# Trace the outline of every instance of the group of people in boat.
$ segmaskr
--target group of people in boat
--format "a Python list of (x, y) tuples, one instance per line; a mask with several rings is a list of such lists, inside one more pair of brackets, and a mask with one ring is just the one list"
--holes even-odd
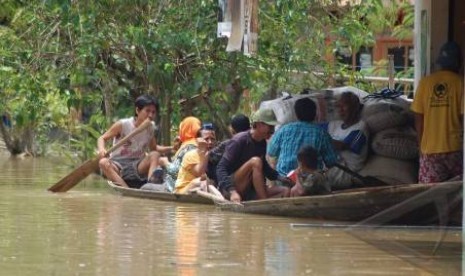
[[(315, 102), (307, 97), (298, 98), (294, 106), (297, 121), (284, 124), (275, 131), (278, 122), (272, 109), (260, 108), (249, 118), (241, 114), (232, 118), (231, 123), (232, 138), (217, 144), (215, 129), (212, 124), (204, 124), (196, 117), (183, 118), (175, 146), (161, 146), (157, 144), (152, 125), (108, 156), (104, 144), (111, 139), (116, 143), (148, 119), (154, 120), (159, 110), (158, 100), (145, 94), (135, 100), (135, 116), (115, 122), (98, 140), (99, 164), (104, 176), (118, 185), (135, 188), (161, 189), (168, 192), (184, 194), (194, 190), (212, 188), (219, 191), (226, 199), (236, 202), (274, 197), (289, 197), (329, 193), (334, 190), (352, 188), (359, 180), (346, 171), (358, 172), (366, 161), (369, 148), (369, 132), (361, 116), (363, 106), (358, 96), (351, 92), (343, 92), (338, 100), (337, 106), (340, 119), (323, 124), (314, 124), (317, 108)], [(442, 49), (437, 63), (444, 69), (421, 80), (411, 108), (414, 113), (420, 148), (419, 180), (423, 183), (444, 181), (453, 176), (462, 174), (463, 100), (463, 81), (457, 73), (459, 66), (456, 46), (447, 44)], [(167, 157), (171, 152), (176, 152), (171, 159)]]
[[(138, 97), (135, 102), (135, 117), (118, 120), (98, 140), (98, 151), (101, 158), (99, 165), (104, 176), (118, 185), (135, 188), (150, 188), (162, 186), (165, 191), (176, 193), (188, 193), (194, 189), (217, 188), (225, 198), (238, 202), (246, 200), (330, 193), (333, 189), (348, 188), (354, 179), (332, 166), (337, 162), (347, 164), (362, 162), (366, 155), (368, 138), (365, 126), (360, 120), (361, 105), (358, 97), (350, 92), (342, 93), (339, 103), (341, 122), (333, 122), (323, 125), (313, 124), (316, 114), (316, 104), (309, 98), (302, 98), (296, 101), (294, 108), (298, 121), (283, 125), (274, 134), (277, 121), (274, 112), (270, 109), (259, 109), (249, 118), (242, 114), (234, 115), (230, 124), (232, 138), (217, 144), (215, 129), (212, 124), (203, 124), (198, 118), (191, 116), (183, 119), (179, 127), (178, 146), (161, 146), (156, 143), (153, 124), (107, 157), (105, 142), (112, 139), (115, 144), (147, 119), (154, 120), (159, 107), (156, 99), (151, 96), (145, 95)], [(176, 152), (171, 159), (166, 156), (172, 151)]]

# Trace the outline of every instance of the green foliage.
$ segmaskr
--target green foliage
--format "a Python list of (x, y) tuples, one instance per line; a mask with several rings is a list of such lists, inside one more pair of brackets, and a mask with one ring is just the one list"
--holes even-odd
[(405, 2), (402, 2), (401, 6), (399, 8), (402, 12), (403, 18), (402, 22), (398, 22), (401, 23), (395, 26), (394, 27), (392, 31), (392, 35), (397, 38), (402, 39), (410, 38), (412, 35), (412, 31), (413, 31), (415, 15), (414, 14), (414, 6), (409, 4)]
[[(331, 61), (330, 56), (342, 47), (356, 52), (360, 47), (373, 44), (375, 32), (389, 30), (393, 23), (390, 9), (383, 8), (380, 0), (366, 0), (363, 5), (347, 8), (336, 8), (342, 11), (335, 17), (332, 8), (337, 1), (259, 1), (260, 30), (257, 55), (252, 57), (225, 52), (227, 39), (216, 37), (218, 1), (128, 1), (116, 0), (88, 1), (39, 0), (26, 1), (0, 0), (1, 7), (0, 18), (6, 18), (0, 32), (0, 100), (10, 104), (0, 107), (0, 112), (7, 112), (12, 115), (17, 133), (21, 133), (21, 127), (35, 130), (35, 140), (45, 145), (50, 131), (60, 129), (71, 139), (63, 145), (83, 158), (91, 156), (95, 147), (95, 139), (117, 118), (130, 116), (134, 113), (133, 99), (144, 92), (154, 95), (162, 102), (160, 123), (165, 134), (160, 141), (165, 144), (171, 141), (169, 134), (186, 113), (218, 123), (225, 122), (236, 112), (250, 109), (249, 105), (274, 96), (281, 90), (297, 92), (306, 87), (319, 88), (327, 86), (333, 74), (352, 74), (345, 67)], [(185, 104), (184, 111), (177, 102), (192, 98), (201, 99), (191, 105)], [(251, 96), (245, 99), (241, 96), (246, 88)], [(313, 71), (323, 71), (324, 75), (313, 75)], [(352, 83), (357, 84), (357, 77), (355, 73)]]

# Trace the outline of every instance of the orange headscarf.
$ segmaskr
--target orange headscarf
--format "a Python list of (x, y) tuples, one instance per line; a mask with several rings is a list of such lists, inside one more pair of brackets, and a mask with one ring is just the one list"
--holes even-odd
[(201, 127), (201, 122), (198, 118), (191, 116), (182, 120), (179, 127), (179, 134), (182, 144), (184, 144), (190, 140), (195, 140), (197, 134)]

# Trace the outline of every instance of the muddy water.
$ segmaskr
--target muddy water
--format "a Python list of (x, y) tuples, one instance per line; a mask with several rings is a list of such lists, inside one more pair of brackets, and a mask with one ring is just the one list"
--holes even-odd
[(204, 206), (159, 202), (151, 200), (122, 197), (111, 192), (99, 177), (91, 177), (65, 194), (51, 194), (45, 189), (71, 170), (55, 160), (33, 159), (15, 160), (0, 154), (0, 275), (363, 275), (461, 275), (461, 232), (454, 229), (447, 231), (442, 239), (440, 231), (424, 229), (363, 229), (348, 231), (328, 222), (238, 214), (222, 212), (211, 206)]

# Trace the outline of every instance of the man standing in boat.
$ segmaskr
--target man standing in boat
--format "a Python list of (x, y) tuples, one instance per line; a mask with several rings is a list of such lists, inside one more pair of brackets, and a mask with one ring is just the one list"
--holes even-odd
[(285, 197), (289, 196), (289, 188), (279, 186), (267, 187), (265, 181), (265, 177), (271, 180), (279, 180), (285, 182), (291, 182), (288, 178), (278, 174), (278, 172), (271, 168), (265, 158), (266, 152), (266, 140), (270, 138), (274, 131), (274, 127), (277, 123), (275, 115), (271, 109), (260, 109), (252, 115), (252, 129), (235, 135), (226, 146), (224, 154), (219, 162), (216, 170), (219, 188), (226, 198), (234, 202), (239, 202), (243, 200), (264, 199), (272, 197)]
[(159, 109), (158, 101), (154, 97), (147, 95), (141, 95), (135, 101), (135, 113), (134, 117), (122, 119), (113, 124), (104, 134), (97, 139), (98, 153), (101, 158), (99, 162), (99, 166), (104, 176), (109, 180), (116, 184), (124, 187), (139, 188), (144, 184), (148, 182), (149, 177), (157, 167), (160, 153), (156, 151), (158, 149), (163, 152), (169, 152), (172, 147), (165, 147), (157, 146), (157, 142), (154, 133), (155, 127), (152, 125), (132, 138), (124, 145), (111, 153), (110, 157), (106, 157), (106, 153), (105, 144), (108, 140), (113, 139), (113, 144), (115, 144), (139, 126), (147, 119), (154, 120)]
[(463, 92), (463, 80), (458, 73), (461, 59), (460, 48), (455, 42), (448, 42), (441, 47), (437, 63), (442, 69), (434, 73), (421, 79), (417, 88), (414, 100), (411, 107), (415, 114), (415, 126), (417, 133), (420, 146), (420, 156), (419, 183), (426, 183), (441, 182), (453, 177), (462, 175), (463, 167), (463, 107), (464, 103)]

